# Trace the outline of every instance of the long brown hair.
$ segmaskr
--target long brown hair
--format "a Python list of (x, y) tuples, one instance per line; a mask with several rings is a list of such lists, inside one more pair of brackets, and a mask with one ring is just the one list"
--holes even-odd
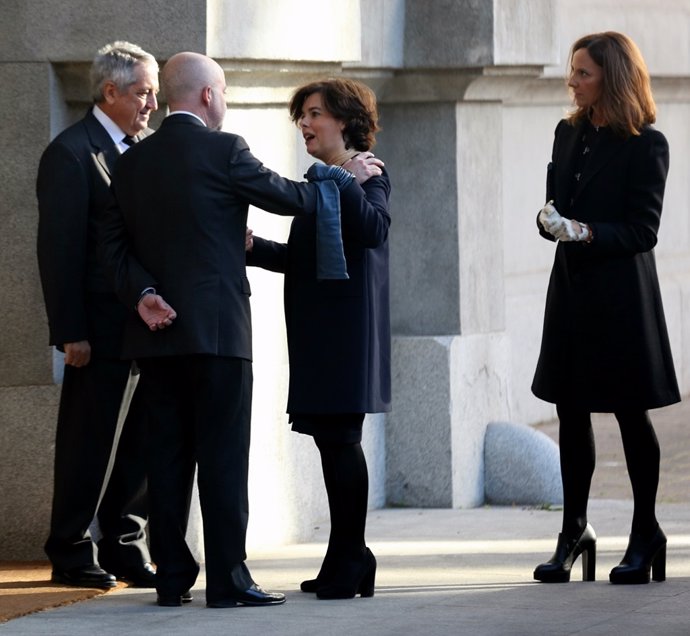
[[(617, 32), (610, 31), (583, 36), (572, 45), (569, 59), (569, 68), (571, 68), (573, 56), (579, 49), (586, 49), (593, 61), (603, 69), (602, 93), (596, 105), (597, 111), (616, 134), (624, 137), (639, 135), (644, 125), (653, 124), (656, 120), (656, 108), (651, 89), (650, 79), (646, 64), (638, 47), (628, 36)], [(579, 107), (568, 115), (567, 119), (574, 125), (590, 115), (588, 109)]]
[(324, 106), (334, 118), (344, 123), (343, 137), (347, 148), (353, 148), (358, 151), (367, 151), (375, 146), (375, 133), (380, 130), (378, 123), (378, 114), (375, 94), (369, 87), (358, 81), (345, 78), (336, 78), (318, 81), (308, 84), (297, 89), (291, 99), (289, 106), (289, 111), (292, 121), (298, 125), (302, 115), (302, 110), (304, 103), (309, 96), (315, 93), (321, 93)]

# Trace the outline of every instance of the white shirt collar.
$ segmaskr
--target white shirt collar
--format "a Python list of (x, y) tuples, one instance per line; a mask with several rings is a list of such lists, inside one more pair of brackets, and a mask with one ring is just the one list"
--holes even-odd
[(182, 110), (171, 111), (167, 116), (169, 117), (173, 115), (181, 114), (188, 115), (194, 117), (198, 120), (206, 127), (206, 123), (197, 115), (191, 112)]
[(95, 104), (92, 110), (94, 116), (105, 129), (115, 144), (119, 148), (122, 153), (129, 147), (123, 143), (123, 140), (126, 135), (113, 121), (110, 117), (109, 117)]

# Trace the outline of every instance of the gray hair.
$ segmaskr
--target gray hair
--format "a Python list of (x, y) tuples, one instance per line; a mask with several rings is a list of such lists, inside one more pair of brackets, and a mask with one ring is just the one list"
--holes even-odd
[(90, 70), (92, 96), (96, 104), (104, 100), (103, 89), (106, 82), (113, 82), (119, 91), (123, 92), (136, 81), (135, 70), (138, 64), (151, 65), (158, 73), (158, 66), (155, 57), (136, 45), (125, 41), (116, 41), (101, 48), (94, 59)]

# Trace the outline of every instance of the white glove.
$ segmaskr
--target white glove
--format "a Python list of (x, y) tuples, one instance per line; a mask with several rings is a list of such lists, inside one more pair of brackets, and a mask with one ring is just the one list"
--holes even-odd
[(553, 201), (548, 201), (539, 213), (538, 218), (539, 222), (545, 230), (557, 239), (561, 241), (586, 241), (590, 233), (587, 226), (578, 222), (580, 226), (580, 232), (576, 231), (572, 220), (562, 217), (553, 205)]

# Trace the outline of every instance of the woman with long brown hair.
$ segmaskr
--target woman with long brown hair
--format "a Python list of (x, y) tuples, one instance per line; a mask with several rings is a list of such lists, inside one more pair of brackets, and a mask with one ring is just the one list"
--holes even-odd
[(665, 579), (666, 538), (657, 521), (655, 507), (661, 451), (647, 410), (672, 404), (680, 400), (666, 327), (654, 255), (669, 162), (669, 148), (664, 135), (653, 127), (657, 116), (647, 68), (635, 43), (622, 33), (606, 32), (583, 36), (572, 45), (568, 83), (576, 109), (558, 124), (547, 176), (547, 203), (537, 216), (540, 235), (558, 243), (547, 295), (542, 344), (532, 389), (537, 397), (555, 404), (559, 420), (559, 440), (564, 501), (562, 528), (553, 558), (535, 569), (534, 578), (543, 582), (568, 582), (573, 562), (582, 555), (584, 580), (594, 580), (596, 536), (587, 518), (587, 502), (596, 459), (591, 412), (613, 412), (619, 424), (635, 504), (629, 543), (621, 563), (610, 572), (611, 583), (646, 583)]

